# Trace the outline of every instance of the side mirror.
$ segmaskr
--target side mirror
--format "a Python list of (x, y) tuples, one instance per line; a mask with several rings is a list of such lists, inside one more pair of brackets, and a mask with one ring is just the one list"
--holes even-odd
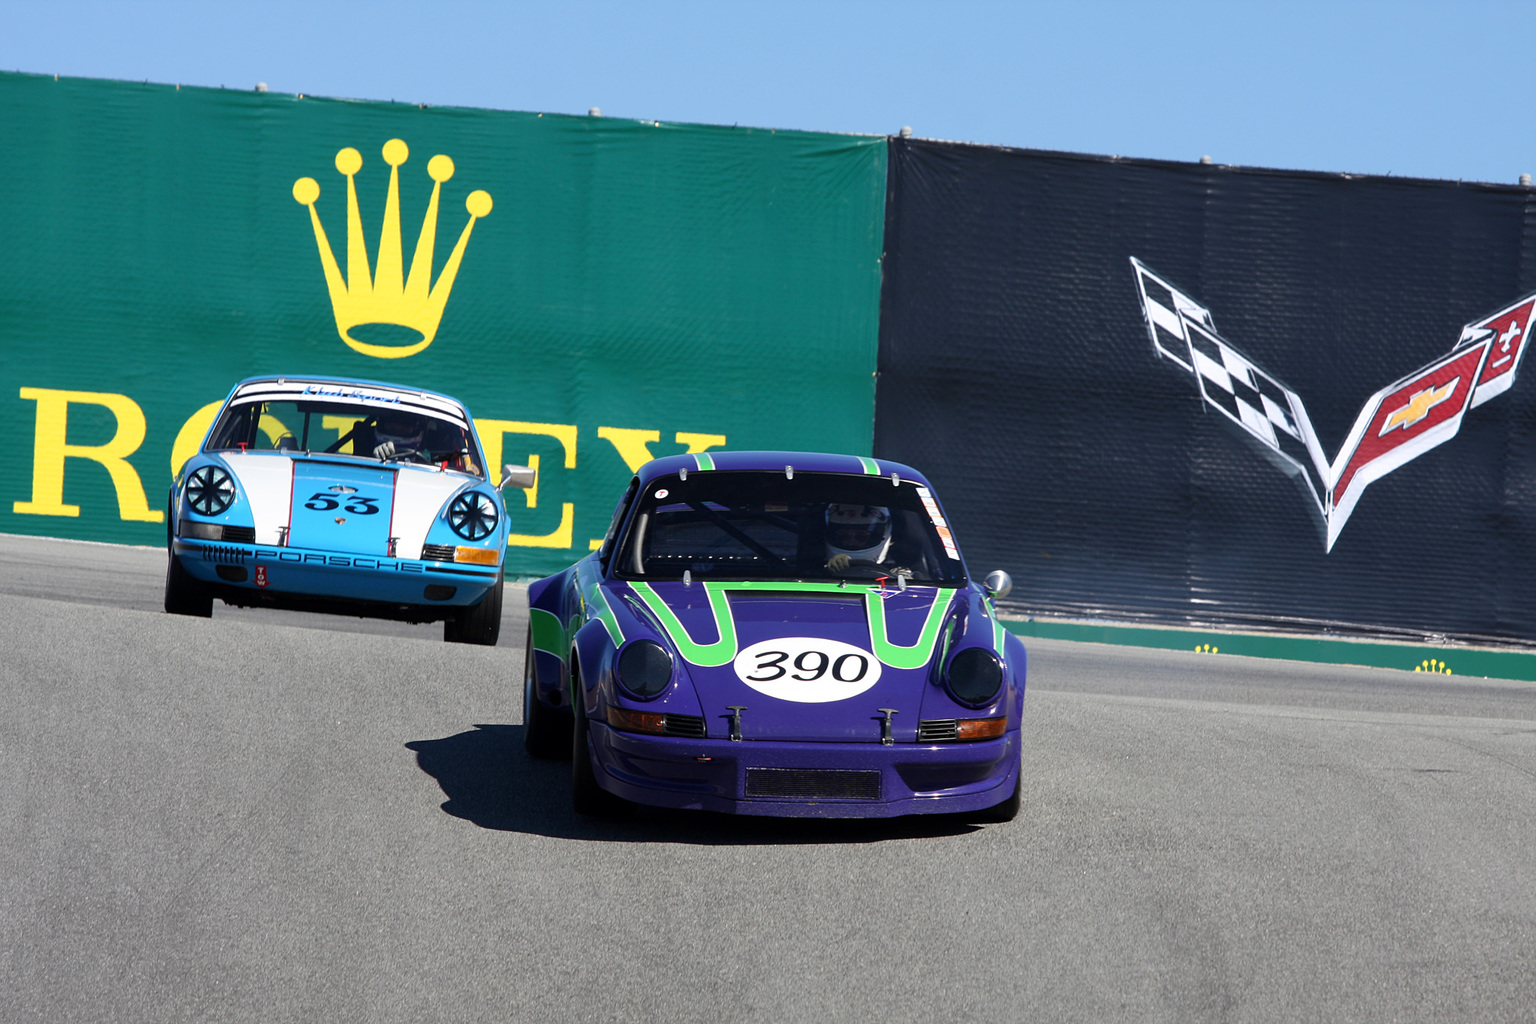
[(523, 489), (530, 489), (536, 484), (537, 472), (534, 468), (517, 465), (508, 464), (503, 466), (503, 477), (498, 485), (498, 489), (513, 486)]
[(994, 599), (1001, 599), (1006, 597), (1011, 591), (1013, 583), (1009, 574), (1002, 570), (995, 570), (988, 574), (983, 582), (983, 589)]

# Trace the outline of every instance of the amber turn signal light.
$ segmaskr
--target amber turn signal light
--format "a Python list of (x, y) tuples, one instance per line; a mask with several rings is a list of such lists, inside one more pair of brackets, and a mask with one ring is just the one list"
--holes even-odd
[(661, 713), (636, 711), (609, 705), (606, 710), (607, 723), (612, 727), (624, 731), (646, 733), (661, 735), (665, 733), (666, 715)]
[(498, 551), (493, 548), (483, 548), (464, 546), (456, 546), (454, 561), (458, 563), (465, 563), (491, 565), (497, 564), (498, 558)]
[(957, 722), (957, 740), (978, 740), (996, 738), (1005, 734), (1007, 722), (1006, 718), (962, 719)]

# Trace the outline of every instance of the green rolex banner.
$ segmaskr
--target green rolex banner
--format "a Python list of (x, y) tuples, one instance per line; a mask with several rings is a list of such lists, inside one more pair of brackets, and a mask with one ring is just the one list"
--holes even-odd
[(547, 573), (592, 549), (630, 472), (649, 457), (736, 447), (871, 452), (887, 146), (883, 138), (319, 99), (302, 96), (0, 74), (0, 421), (11, 444), (0, 466), (0, 532), (143, 544), (165, 542), (168, 485), (236, 379), (260, 373), (322, 374), (398, 382), (460, 397), (475, 415), (489, 464), (528, 463), (540, 469), (535, 489), (509, 493), (512, 574)]

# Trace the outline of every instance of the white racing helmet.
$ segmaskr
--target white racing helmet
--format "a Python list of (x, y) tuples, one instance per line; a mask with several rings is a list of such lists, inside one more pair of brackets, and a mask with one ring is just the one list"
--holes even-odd
[(883, 561), (891, 541), (891, 517), (888, 507), (853, 504), (832, 503), (826, 509), (826, 542), (829, 555), (845, 554), (852, 560)]

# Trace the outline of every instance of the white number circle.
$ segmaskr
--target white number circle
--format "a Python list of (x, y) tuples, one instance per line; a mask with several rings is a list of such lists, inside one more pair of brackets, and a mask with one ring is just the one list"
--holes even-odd
[(881, 674), (882, 664), (869, 652), (840, 641), (820, 638), (788, 637), (761, 641), (740, 650), (732, 665), (738, 677), (752, 689), (774, 698), (801, 703), (822, 703), (847, 699), (863, 693), (875, 685)]

